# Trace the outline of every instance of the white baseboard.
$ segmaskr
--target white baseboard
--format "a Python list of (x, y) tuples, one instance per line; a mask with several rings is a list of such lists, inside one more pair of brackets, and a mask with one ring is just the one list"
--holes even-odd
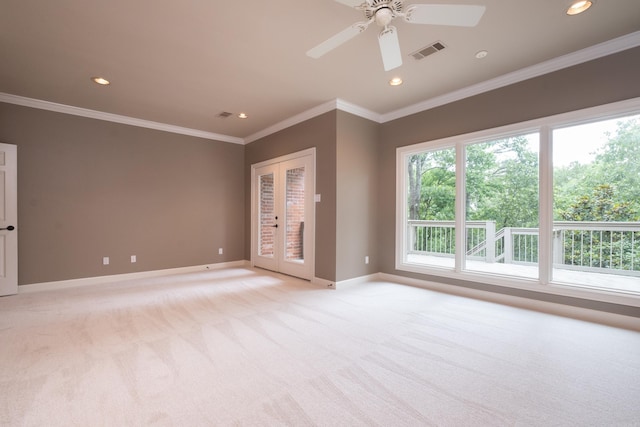
[(335, 282), (333, 281), (328, 280), (316, 277), (311, 278), (311, 283), (320, 287), (325, 288), (331, 289), (335, 289)]
[(422, 288), (439, 292), (501, 304), (560, 316), (632, 330), (640, 331), (640, 318), (567, 305), (521, 297), (451, 285), (383, 273), (379, 273), (378, 280), (382, 280), (400, 284)]
[(342, 290), (365, 283), (377, 280), (381, 280), (380, 275), (382, 273), (376, 273), (368, 275), (340, 281), (336, 282), (336, 289)]
[(18, 286), (18, 294), (26, 293), (50, 290), (55, 290), (76, 287), (87, 286), (105, 283), (128, 280), (190, 273), (227, 268), (249, 267), (249, 261), (243, 260), (235, 261), (211, 264), (175, 268), (113, 275), (47, 282), (23, 285)]

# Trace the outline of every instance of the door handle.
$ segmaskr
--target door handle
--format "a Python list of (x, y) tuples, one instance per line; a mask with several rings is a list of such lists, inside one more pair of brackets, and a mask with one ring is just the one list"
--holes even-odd
[(5, 228), (0, 228), (0, 230), (5, 230), (12, 231), (16, 228), (14, 226), (10, 225)]
[(278, 224), (274, 224), (276, 225), (269, 226), (271, 227), (278, 228)]

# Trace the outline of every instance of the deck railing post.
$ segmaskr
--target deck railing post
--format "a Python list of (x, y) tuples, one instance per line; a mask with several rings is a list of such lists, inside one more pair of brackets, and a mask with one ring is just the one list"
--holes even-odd
[(553, 230), (553, 241), (552, 245), (553, 251), (553, 265), (560, 265), (564, 264), (564, 246), (563, 242), (564, 230)]
[(407, 230), (408, 252), (409, 252), (413, 251), (417, 249), (415, 246), (416, 236), (415, 238), (416, 230), (416, 226), (408, 222)]
[(506, 227), (502, 230), (504, 230), (504, 264), (508, 264), (512, 263), (513, 259), (513, 244), (512, 231), (511, 227)]
[(495, 221), (486, 221), (485, 228), (485, 240), (486, 244), (485, 251), (485, 256), (486, 262), (491, 263), (495, 263)]

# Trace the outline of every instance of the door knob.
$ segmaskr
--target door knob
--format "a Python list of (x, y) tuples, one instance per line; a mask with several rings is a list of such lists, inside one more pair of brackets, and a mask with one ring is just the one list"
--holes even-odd
[(11, 231), (15, 229), (15, 227), (11, 225), (10, 225), (5, 228), (0, 228), (0, 230), (6, 230)]

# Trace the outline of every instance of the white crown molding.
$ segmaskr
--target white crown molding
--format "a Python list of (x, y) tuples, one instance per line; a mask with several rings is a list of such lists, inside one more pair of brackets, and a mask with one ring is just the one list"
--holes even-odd
[(390, 121), (433, 108), (476, 95), (566, 68), (632, 48), (640, 46), (640, 30), (606, 42), (602, 43), (525, 68), (500, 76), (496, 78), (437, 97), (381, 115), (381, 124)]
[(353, 114), (372, 121), (380, 123), (381, 121), (381, 116), (380, 114), (359, 106), (345, 101), (337, 98), (336, 103), (336, 109)]
[(291, 117), (266, 128), (245, 138), (245, 144), (247, 144), (282, 130), (325, 113), (337, 109), (337, 100), (332, 100), (295, 115)]
[(8, 103), (69, 114), (141, 127), (213, 140), (238, 144), (247, 144), (297, 124), (333, 110), (344, 111), (378, 123), (384, 123), (496, 89), (616, 53), (625, 50), (640, 46), (640, 30), (612, 40), (500, 76), (496, 78), (383, 114), (378, 113), (340, 99), (336, 99), (329, 101), (270, 126), (245, 138), (241, 138), (156, 122), (108, 113), (9, 94), (0, 92), (0, 102)]
[(274, 133), (333, 110), (341, 110), (376, 122), (380, 122), (380, 114), (340, 99), (334, 99), (298, 114), (290, 118), (275, 124), (263, 130), (253, 134), (244, 139), (246, 144), (250, 143)]
[(474, 85), (383, 114), (378, 113), (340, 99), (330, 101), (285, 120), (252, 135), (245, 139), (246, 144), (296, 124), (332, 110), (336, 109), (350, 113), (378, 123), (383, 123), (397, 119), (466, 98), (566, 68), (639, 46), (640, 46), (640, 31), (632, 33), (565, 55)]
[(2, 102), (40, 109), (73, 115), (129, 125), (196, 137), (225, 142), (239, 144), (245, 144), (243, 139), (215, 133), (194, 129), (141, 119), (109, 113), (41, 100), (14, 95), (0, 92), (0, 102)]

